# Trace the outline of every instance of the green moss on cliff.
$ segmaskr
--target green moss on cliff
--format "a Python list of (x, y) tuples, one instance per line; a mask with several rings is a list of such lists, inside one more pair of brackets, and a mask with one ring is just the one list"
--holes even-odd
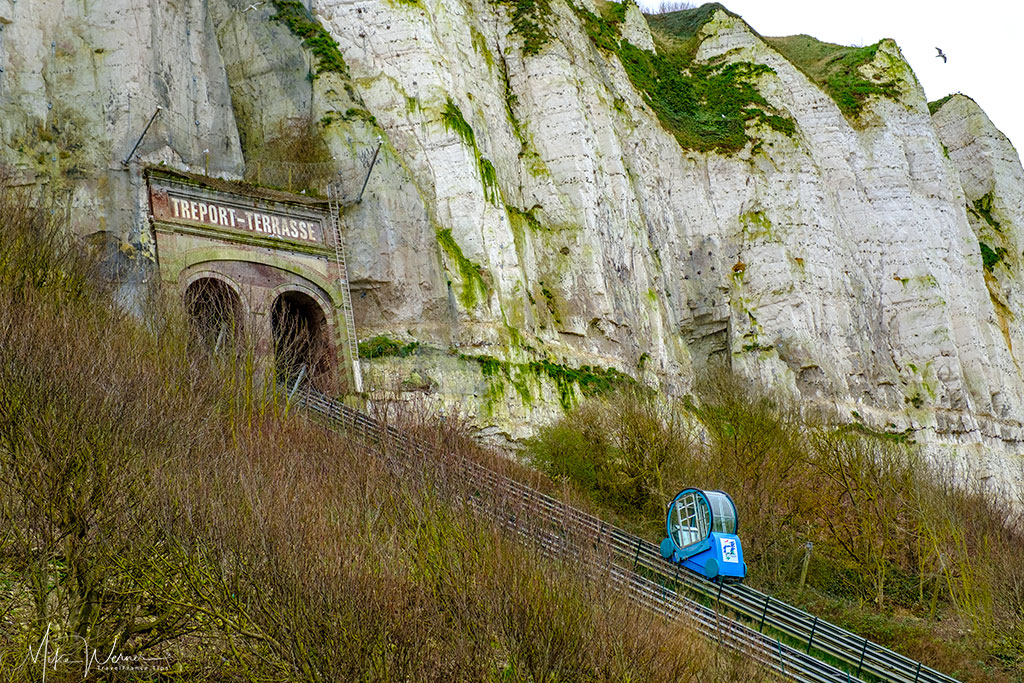
[(986, 271), (993, 272), (996, 266), (1006, 257), (1007, 250), (1001, 246), (991, 247), (984, 242), (979, 241), (979, 245), (983, 261), (983, 265)]
[(527, 226), (532, 230), (541, 231), (543, 227), (535, 215), (536, 211), (536, 207), (532, 208), (528, 211), (525, 211), (507, 203), (505, 206), (511, 222), (517, 223), (521, 226)]
[(551, 315), (553, 320), (558, 327), (562, 327), (562, 320), (560, 315), (556, 296), (546, 285), (543, 281), (539, 283), (541, 286), (541, 294), (544, 299), (546, 307)]
[(344, 75), (348, 75), (348, 69), (337, 43), (304, 6), (302, 2), (295, 0), (273, 0), (272, 4), (276, 11), (271, 20), (278, 21), (286, 25), (292, 33), (303, 39), (303, 45), (311, 50), (317, 61), (317, 74), (325, 72), (333, 72)]
[(750, 211), (739, 216), (739, 221), (745, 238), (754, 240), (759, 239), (773, 240), (774, 236), (773, 224), (763, 211)]
[(986, 223), (998, 232), (1002, 232), (1002, 225), (993, 217), (992, 212), (994, 196), (991, 191), (974, 201), (968, 207), (968, 211)]
[(473, 47), (475, 52), (483, 56), (488, 67), (488, 71), (492, 71), (495, 65), (494, 56), (487, 44), (485, 36), (474, 26), (470, 26)]
[(491, 203), (497, 206), (501, 201), (501, 194), (499, 186), (498, 188), (497, 175), (494, 166), (490, 160), (477, 154), (477, 163), (485, 198)]
[(524, 404), (528, 405), (534, 399), (530, 386), (544, 379), (552, 381), (559, 395), (559, 402), (564, 410), (570, 410), (576, 403), (579, 396), (586, 398), (609, 392), (618, 388), (640, 386), (633, 378), (612, 368), (602, 368), (591, 366), (575, 368), (545, 360), (522, 363), (503, 361), (488, 355), (460, 355), (461, 359), (477, 363), (481, 368), (481, 373), (488, 382), (488, 400), (492, 401), (504, 397), (504, 383), (510, 383), (514, 387)]
[(539, 53), (552, 37), (549, 27), (549, 17), (552, 13), (549, 0), (491, 0), (492, 4), (505, 8), (509, 14), (513, 28), (513, 33), (517, 34), (523, 41), (523, 51), (527, 56)]
[(847, 118), (853, 120), (857, 119), (868, 100), (873, 97), (884, 97), (895, 99), (900, 96), (900, 89), (896, 81), (878, 76), (869, 78), (860, 73), (860, 67), (874, 61), (880, 42), (864, 47), (852, 47), (823, 42), (807, 35), (792, 36), (764, 39), (774, 48), (827, 92)]
[(437, 231), (437, 241), (444, 251), (455, 265), (461, 280), (461, 287), (458, 294), (459, 300), (467, 311), (472, 310), (481, 299), (485, 300), (489, 297), (490, 289), (485, 278), (486, 270), (481, 266), (467, 259), (453, 237), (450, 229), (442, 229)]
[(441, 120), (446, 130), (456, 133), (466, 146), (470, 147), (476, 150), (476, 144), (474, 131), (465, 119), (461, 111), (449, 96), (441, 112)]
[(478, 169), (485, 198), (494, 205), (499, 205), (501, 200), (501, 191), (498, 185), (496, 171), (491, 161), (481, 155), (475, 139), (475, 134), (472, 128), (465, 119), (461, 111), (449, 96), (441, 112), (441, 119), (445, 129), (456, 133), (465, 145), (473, 150)]

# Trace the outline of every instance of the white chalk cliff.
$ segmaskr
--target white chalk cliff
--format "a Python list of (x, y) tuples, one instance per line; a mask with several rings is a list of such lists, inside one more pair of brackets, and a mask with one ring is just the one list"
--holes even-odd
[(579, 367), (612, 368), (673, 395), (684, 395), (703, 366), (721, 362), (880, 431), (903, 432), (995, 481), (1020, 487), (1024, 446), (1024, 292), (1021, 281), (1024, 217), (1024, 176), (1018, 155), (972, 100), (956, 95), (930, 111), (921, 88), (893, 41), (883, 41), (859, 69), (861, 77), (895, 85), (895, 95), (870, 97), (854, 117), (842, 110), (830, 94), (733, 14), (712, 10), (691, 39), (693, 66), (759, 65), (746, 78), (764, 101), (756, 106), (786, 126), (749, 116), (743, 123), (744, 144), (730, 148), (683, 148), (624, 66), (620, 44), (651, 53), (657, 44), (636, 5), (559, 0), (313, 0), (305, 6), (339, 45), (345, 68), (321, 69), (318, 54), (273, 16), (290, 3), (231, 0), (0, 0), (0, 160), (28, 179), (69, 193), (83, 234), (101, 227), (144, 262), (148, 243), (138, 173), (121, 165), (157, 104), (165, 109), (140, 147), (141, 160), (222, 175), (252, 178), (253, 159), (289, 121), (310, 121), (326, 148), (351, 197), (357, 196), (378, 135), (382, 151), (361, 202), (347, 207), (344, 218), (359, 338), (383, 335), (421, 345), (414, 354), (365, 362), (374, 385), (457, 403), (489, 432), (520, 438), (607, 376)]

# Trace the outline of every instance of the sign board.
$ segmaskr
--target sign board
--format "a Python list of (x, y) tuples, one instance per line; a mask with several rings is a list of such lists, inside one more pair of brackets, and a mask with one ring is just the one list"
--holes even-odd
[(326, 246), (324, 221), (310, 212), (287, 212), (266, 206), (248, 205), (244, 197), (235, 198), (230, 196), (201, 191), (191, 192), (187, 185), (154, 183), (150, 185), (151, 211), (156, 221), (244, 233), (255, 236), (317, 245)]
[(738, 562), (738, 558), (737, 543), (735, 539), (731, 538), (719, 538), (722, 556), (724, 562), (734, 563)]

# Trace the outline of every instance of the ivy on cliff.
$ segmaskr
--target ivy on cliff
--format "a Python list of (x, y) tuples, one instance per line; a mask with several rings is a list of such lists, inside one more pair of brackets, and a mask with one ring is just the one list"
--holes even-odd
[(549, 0), (490, 0), (494, 5), (503, 7), (508, 11), (513, 27), (513, 32), (523, 40), (523, 51), (527, 56), (539, 53), (552, 37), (548, 24), (548, 18), (552, 13)]
[(338, 44), (305, 7), (303, 3), (296, 0), (271, 0), (276, 12), (270, 19), (283, 23), (296, 36), (303, 39), (303, 45), (310, 49), (317, 61), (316, 73), (332, 72), (344, 75), (349, 73)]
[(452, 235), (451, 229), (445, 228), (437, 231), (436, 236), (438, 243), (454, 264), (459, 274), (462, 284), (459, 294), (459, 299), (465, 309), (469, 311), (473, 309), (481, 299), (486, 301), (490, 294), (490, 288), (486, 279), (487, 273), (482, 266), (468, 259)]

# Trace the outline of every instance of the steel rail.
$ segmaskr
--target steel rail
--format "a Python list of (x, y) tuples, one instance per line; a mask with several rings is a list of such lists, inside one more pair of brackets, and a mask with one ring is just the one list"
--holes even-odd
[[(459, 477), (479, 495), (489, 492), (519, 501), (520, 511), (510, 519), (514, 525), (518, 514), (529, 514), (548, 526), (546, 532), (563, 539), (575, 533), (579, 538), (589, 538), (590, 546), (602, 548), (631, 568), (635, 578), (695, 607), (657, 602), (633, 592), (633, 598), (659, 614), (679, 614), (685, 611), (697, 625), (704, 622), (691, 616), (692, 609), (710, 609), (705, 605), (677, 596), (680, 589), (716, 606), (719, 611), (740, 618), (755, 628), (728, 619), (729, 623), (746, 630), (744, 644), (771, 642), (773, 669), (795, 680), (820, 681), (855, 681), (850, 675), (898, 683), (958, 683), (953, 678), (742, 584), (721, 585), (664, 560), (657, 546), (537, 490), (465, 458), (443, 455), (404, 433), (308, 388), (299, 393), (306, 408), (335, 424), (351, 430), (382, 447), (389, 466), (402, 475), (415, 474), (426, 463), (458, 469)], [(842, 671), (809, 656), (812, 651), (842, 663), (849, 671)], [(802, 649), (798, 650), (780, 641), (783, 636)], [(718, 624), (725, 618), (718, 612), (711, 610)], [(766, 628), (778, 635), (764, 634)]]
[[(839, 659), (851, 667), (885, 680), (917, 682), (946, 682), (954, 680), (907, 658), (757, 591), (741, 585), (721, 586), (664, 561), (657, 546), (622, 531), (520, 484), (512, 484), (527, 496), (535, 496), (539, 504), (562, 510), (566, 515), (587, 526), (592, 533), (609, 533), (608, 547), (621, 556), (632, 560), (634, 567), (643, 567), (647, 571), (713, 600), (738, 615), (757, 622), (760, 628), (767, 626)], [(491, 480), (497, 483), (497, 477), (491, 473)]]

